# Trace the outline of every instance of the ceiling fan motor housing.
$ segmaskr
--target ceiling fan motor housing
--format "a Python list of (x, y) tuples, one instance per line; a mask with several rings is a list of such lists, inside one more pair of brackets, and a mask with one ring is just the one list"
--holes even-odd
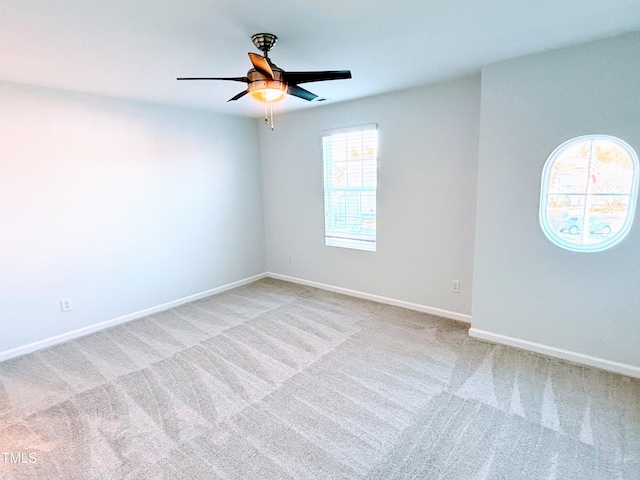
[(284, 71), (272, 65), (273, 75), (273, 80), (255, 69), (251, 69), (247, 75), (249, 82), (248, 87), (248, 91), (254, 99), (264, 103), (271, 103), (284, 97), (287, 90), (287, 85), (284, 79)]

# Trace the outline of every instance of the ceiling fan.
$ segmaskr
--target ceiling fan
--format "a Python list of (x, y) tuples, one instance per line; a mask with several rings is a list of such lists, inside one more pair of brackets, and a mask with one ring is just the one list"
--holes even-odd
[(263, 56), (250, 52), (248, 54), (253, 67), (245, 77), (181, 77), (176, 80), (221, 80), (241, 82), (247, 84), (247, 88), (227, 101), (235, 101), (248, 94), (257, 101), (264, 103), (274, 103), (283, 99), (288, 94), (309, 101), (316, 99), (317, 95), (299, 86), (299, 84), (312, 82), (353, 78), (349, 70), (295, 72), (287, 72), (275, 65), (267, 55), (277, 41), (277, 37), (269, 33), (259, 33), (250, 37), (256, 48), (263, 52)]

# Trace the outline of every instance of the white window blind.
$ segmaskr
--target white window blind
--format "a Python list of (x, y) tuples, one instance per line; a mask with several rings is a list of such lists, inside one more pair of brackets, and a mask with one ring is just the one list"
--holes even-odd
[(376, 226), (378, 167), (378, 147), (377, 126), (373, 124), (354, 128), (328, 131), (323, 134), (324, 191), (325, 201), (325, 245), (372, 251), (376, 251)]

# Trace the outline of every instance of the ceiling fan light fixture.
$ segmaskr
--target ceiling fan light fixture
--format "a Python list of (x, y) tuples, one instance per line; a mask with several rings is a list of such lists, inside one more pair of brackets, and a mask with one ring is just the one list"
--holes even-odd
[[(319, 99), (317, 95), (299, 86), (304, 83), (344, 79), (351, 79), (351, 72), (347, 70), (321, 71), (306, 71), (286, 72), (282, 69), (277, 67), (269, 58), (268, 53), (277, 42), (277, 37), (269, 33), (259, 33), (252, 36), (252, 40), (256, 48), (261, 51), (262, 55), (251, 52), (247, 53), (253, 66), (244, 77), (180, 77), (176, 80), (225, 80), (246, 83), (248, 87), (229, 99), (228, 102), (235, 101), (248, 94), (255, 100), (265, 105), (265, 118), (270, 110), (272, 113), (272, 105), (289, 95), (308, 101)], [(273, 130), (273, 118), (271, 114), (271, 127)]]
[(287, 86), (284, 82), (277, 80), (261, 80), (251, 82), (248, 86), (248, 90), (252, 98), (262, 103), (274, 103), (283, 99), (286, 94)]

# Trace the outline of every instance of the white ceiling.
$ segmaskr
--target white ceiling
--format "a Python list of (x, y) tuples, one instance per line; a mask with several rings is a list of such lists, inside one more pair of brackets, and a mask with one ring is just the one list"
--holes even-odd
[[(245, 87), (238, 82), (177, 82), (176, 76), (244, 76), (251, 65), (246, 52), (255, 51), (250, 35), (260, 32), (272, 32), (280, 39), (269, 55), (276, 64), (287, 71), (351, 69), (354, 79), (305, 84), (306, 89), (335, 102), (421, 85), (475, 72), (485, 64), (640, 29), (640, 0), (407, 0), (396, 2), (374, 0), (0, 0), (0, 80), (193, 107), (246, 116), (262, 116), (263, 108), (248, 97), (229, 103), (225, 102)], [(323, 105), (290, 97), (275, 106), (280, 111)]]

